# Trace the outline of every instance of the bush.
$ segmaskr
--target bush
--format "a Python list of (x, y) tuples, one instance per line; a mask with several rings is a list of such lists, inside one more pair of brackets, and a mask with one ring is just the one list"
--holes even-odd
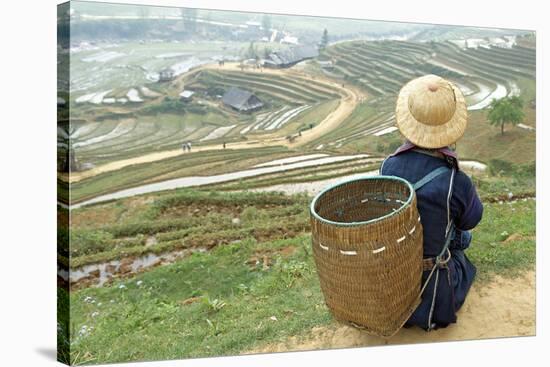
[(489, 160), (489, 173), (494, 176), (503, 176), (514, 177), (520, 179), (535, 178), (536, 174), (536, 166), (535, 162), (524, 164), (514, 164), (510, 162), (502, 160), (497, 159)]
[(105, 251), (109, 247), (113, 238), (113, 234), (100, 230), (95, 230), (73, 229), (70, 233), (70, 251), (73, 256), (80, 256)]
[(222, 87), (218, 86), (209, 86), (206, 90), (208, 95), (212, 97), (214, 97), (218, 95), (222, 95), (222, 97), (225, 93), (225, 91)]
[(534, 178), (536, 175), (536, 164), (537, 163), (533, 162), (532, 163), (524, 164), (517, 167), (516, 171), (516, 175), (520, 177), (525, 177)]
[(208, 110), (205, 106), (195, 105), (188, 105), (186, 108), (186, 110), (190, 113), (198, 114), (201, 115), (205, 115), (208, 111)]
[(491, 159), (489, 162), (489, 173), (494, 176), (499, 176), (503, 175), (508, 176), (514, 173), (514, 167), (512, 163), (508, 161), (497, 159)]

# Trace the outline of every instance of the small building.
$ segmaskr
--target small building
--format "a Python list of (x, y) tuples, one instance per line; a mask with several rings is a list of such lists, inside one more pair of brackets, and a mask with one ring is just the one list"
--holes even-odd
[(249, 28), (251, 28), (260, 29), (261, 25), (261, 23), (256, 21), (248, 21), (244, 24)]
[(276, 51), (269, 54), (268, 58), (265, 59), (263, 63), (264, 66), (274, 68), (284, 68), (293, 66), (299, 62), (317, 57), (319, 55), (318, 50), (315, 46), (300, 46), (298, 47), (293, 47), (286, 50)]
[(168, 68), (161, 70), (159, 73), (159, 82), (163, 82), (172, 80), (174, 77), (174, 70), (170, 68)]
[(318, 65), (323, 69), (325, 70), (329, 70), (329, 71), (334, 69), (334, 64), (332, 60), (326, 60), (320, 61), (322, 60), (317, 60)]
[(193, 91), (187, 90), (183, 90), (179, 95), (179, 96), (181, 100), (186, 102), (191, 100), (193, 95), (196, 93)]
[(251, 92), (238, 88), (232, 87), (225, 93), (221, 101), (226, 105), (240, 112), (249, 112), (257, 110), (263, 107), (263, 102), (256, 96)]

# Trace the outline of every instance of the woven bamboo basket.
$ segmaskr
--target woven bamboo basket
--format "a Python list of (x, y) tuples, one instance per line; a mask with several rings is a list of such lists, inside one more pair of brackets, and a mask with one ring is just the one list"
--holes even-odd
[(420, 291), (422, 271), (423, 240), (421, 221), (417, 210), (415, 191), (408, 181), (392, 176), (370, 176), (339, 183), (322, 191), (311, 202), (310, 210), (313, 252), (322, 291), (327, 305), (336, 319), (352, 323), (371, 334), (386, 337), (394, 335), (404, 324), (420, 302)]

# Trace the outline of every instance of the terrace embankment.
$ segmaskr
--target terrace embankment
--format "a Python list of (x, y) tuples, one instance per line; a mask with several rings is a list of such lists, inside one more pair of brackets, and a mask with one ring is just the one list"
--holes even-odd
[(324, 157), (285, 164), (267, 166), (263, 167), (254, 167), (247, 169), (233, 172), (229, 172), (208, 176), (190, 176), (160, 181), (143, 185), (139, 185), (134, 187), (102, 195), (71, 205), (72, 209), (91, 204), (114, 200), (137, 195), (162, 191), (185, 187), (210, 185), (213, 184), (240, 180), (246, 178), (279, 172), (290, 171), (302, 168), (322, 166), (333, 163), (343, 162), (361, 159), (370, 157), (364, 153), (354, 155), (343, 155)]
[[(287, 186), (292, 189), (284, 190), (281, 185), (240, 192), (184, 191), (176, 194), (166, 193), (156, 198), (144, 196), (125, 199), (123, 203), (110, 203), (82, 208), (73, 212), (72, 219), (74, 229), (71, 235), (71, 272), (58, 268), (59, 278), (77, 287), (102, 286), (118, 278), (127, 278), (159, 266), (176, 262), (196, 252), (206, 252), (218, 246), (237, 244), (248, 238), (254, 238), (258, 243), (281, 238), (293, 238), (309, 231), (308, 204), (313, 194), (343, 178)], [(525, 193), (517, 195), (512, 194), (487, 196), (483, 199), (492, 210), (498, 207), (516, 213), (516, 204), (519, 208), (530, 207), (534, 201), (534, 195)], [(496, 236), (507, 244), (516, 241), (531, 241), (535, 238), (525, 231), (505, 233), (501, 230), (490, 230), (482, 236)], [(345, 176), (349, 180), (357, 175)], [(361, 172), (360, 176), (369, 175)]]
[[(305, 85), (309, 82), (315, 83), (328, 91), (336, 91), (340, 96), (339, 102), (335, 109), (311, 129), (303, 131), (298, 139), (292, 142), (276, 133), (262, 134), (261, 138), (256, 140), (252, 139), (246, 141), (228, 142), (225, 147), (233, 149), (249, 149), (277, 145), (290, 146), (294, 148), (302, 146), (337, 128), (354, 110), (358, 103), (366, 99), (366, 94), (355, 87), (338, 83), (327, 78), (309, 76), (305, 73), (288, 69), (264, 69), (260, 71), (256, 69), (246, 69), (241, 72), (238, 63), (226, 63), (222, 71), (238, 71), (242, 74), (251, 75), (269, 75), (294, 78), (297, 82)], [(118, 170), (128, 166), (158, 161), (184, 154), (181, 148), (146, 154), (141, 156), (119, 160), (100, 165), (88, 170), (80, 172), (72, 172), (70, 177), (62, 177), (62, 179), (75, 182), (104, 173)], [(221, 68), (216, 64), (209, 64), (198, 67), (182, 77), (188, 78), (204, 70), (217, 70)], [(218, 142), (217, 144), (207, 144), (193, 147), (193, 151), (197, 152), (223, 149)]]

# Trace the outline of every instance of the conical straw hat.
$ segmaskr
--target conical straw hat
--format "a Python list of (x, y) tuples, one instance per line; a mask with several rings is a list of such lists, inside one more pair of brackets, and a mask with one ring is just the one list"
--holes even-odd
[(409, 81), (400, 91), (396, 106), (396, 122), (401, 133), (410, 141), (417, 146), (427, 148), (438, 148), (446, 146), (455, 142), (463, 136), (467, 123), (467, 109), (464, 97), (460, 89), (450, 82), (435, 75), (426, 75)]

